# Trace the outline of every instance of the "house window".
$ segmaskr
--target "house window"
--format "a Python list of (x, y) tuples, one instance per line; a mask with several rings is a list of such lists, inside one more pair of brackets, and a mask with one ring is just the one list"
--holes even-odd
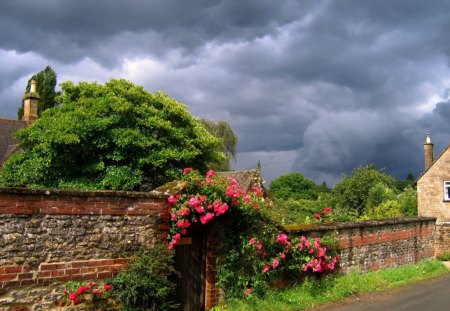
[(450, 201), (450, 181), (444, 181), (444, 200), (446, 201)]

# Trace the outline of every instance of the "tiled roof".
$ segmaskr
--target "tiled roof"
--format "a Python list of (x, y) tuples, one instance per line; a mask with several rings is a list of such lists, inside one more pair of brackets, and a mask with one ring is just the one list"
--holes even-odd
[(0, 167), (6, 159), (13, 153), (20, 149), (16, 140), (12, 138), (12, 134), (18, 130), (18, 129), (26, 127), (27, 125), (25, 121), (21, 121), (2, 118), (0, 118)]
[(236, 180), (240, 188), (247, 190), (248, 190), (253, 186), (262, 186), (262, 181), (259, 170), (255, 169), (251, 170), (230, 171), (218, 172), (216, 173), (219, 175), (224, 176), (228, 178), (232, 178)]

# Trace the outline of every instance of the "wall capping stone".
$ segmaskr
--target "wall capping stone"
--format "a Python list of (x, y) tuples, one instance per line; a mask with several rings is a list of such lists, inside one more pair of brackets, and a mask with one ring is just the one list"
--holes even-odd
[(349, 229), (358, 228), (375, 227), (387, 225), (388, 226), (396, 225), (401, 224), (416, 223), (420, 223), (426, 221), (436, 222), (437, 218), (435, 217), (410, 217), (406, 218), (397, 218), (377, 220), (369, 220), (357, 222), (341, 222), (331, 223), (315, 224), (311, 224), (289, 225), (281, 226), (282, 229), (288, 232), (300, 232), (323, 231), (327, 231), (341, 229)]
[(97, 197), (116, 197), (139, 198), (165, 198), (166, 196), (164, 193), (155, 191), (146, 192), (128, 191), (97, 190), (96, 191), (86, 190), (77, 190), (55, 189), (50, 188), (46, 189), (39, 189), (20, 187), (0, 187), (0, 193), (8, 194), (27, 195), (39, 195), (54, 196)]

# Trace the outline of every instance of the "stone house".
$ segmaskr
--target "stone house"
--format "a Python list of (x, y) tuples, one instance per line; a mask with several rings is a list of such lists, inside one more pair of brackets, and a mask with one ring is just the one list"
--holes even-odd
[(17, 120), (2, 118), (0, 118), (0, 169), (4, 162), (14, 153), (19, 151), (20, 147), (17, 142), (12, 136), (15, 132), (21, 128), (26, 127), (30, 125), (38, 118), (37, 111), (39, 100), (39, 95), (36, 91), (36, 81), (32, 80), (31, 85), (30, 92), (26, 93), (23, 98), (24, 110), (24, 114), (21, 120)]
[(419, 215), (422, 216), (437, 217), (439, 222), (450, 222), (450, 145), (435, 159), (434, 157), (433, 144), (428, 133), (426, 139), (424, 146), (425, 169), (421, 176), (417, 179), (418, 207)]

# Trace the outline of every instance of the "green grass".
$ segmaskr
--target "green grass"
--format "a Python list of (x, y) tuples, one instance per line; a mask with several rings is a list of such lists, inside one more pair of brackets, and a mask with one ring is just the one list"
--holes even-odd
[(384, 269), (376, 272), (360, 273), (355, 272), (345, 275), (331, 275), (318, 279), (308, 278), (300, 284), (284, 290), (274, 290), (270, 292), (263, 298), (249, 297), (248, 299), (229, 301), (224, 305), (215, 308), (216, 311), (223, 310), (235, 311), (252, 310), (273, 310), (286, 311), (301, 310), (334, 301), (338, 301), (345, 297), (359, 293), (379, 291), (446, 274), (450, 272), (440, 261), (423, 261), (416, 265), (409, 265), (397, 268)]
[(439, 256), (438, 255), (436, 259), (440, 261), (450, 261), (450, 252), (445, 252)]

